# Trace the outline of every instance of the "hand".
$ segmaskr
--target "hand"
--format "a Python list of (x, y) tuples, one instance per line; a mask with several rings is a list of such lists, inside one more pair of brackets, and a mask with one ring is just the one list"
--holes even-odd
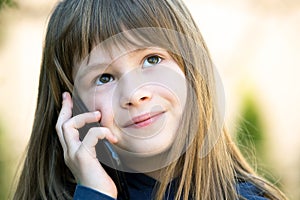
[(112, 143), (116, 143), (117, 139), (113, 135), (108, 128), (100, 127), (91, 128), (81, 142), (79, 138), (79, 131), (76, 129), (82, 128), (86, 124), (100, 121), (101, 115), (99, 111), (85, 113), (72, 117), (72, 109), (73, 103), (69, 93), (65, 92), (63, 95), (62, 107), (57, 120), (56, 129), (58, 136), (64, 152), (64, 160), (76, 179), (82, 185), (92, 188), (112, 197), (117, 198), (117, 191), (115, 183), (113, 181), (105, 171), (96, 157), (96, 152), (95, 147), (99, 139), (103, 139), (105, 138)]

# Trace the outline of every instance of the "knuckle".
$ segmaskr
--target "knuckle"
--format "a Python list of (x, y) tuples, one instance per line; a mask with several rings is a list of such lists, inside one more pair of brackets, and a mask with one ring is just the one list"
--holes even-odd
[(101, 131), (101, 135), (102, 139), (106, 137), (110, 134), (110, 130), (106, 128), (102, 128)]
[(59, 132), (60, 131), (60, 127), (61, 127), (59, 123), (57, 122), (55, 126), (56, 131)]
[(83, 126), (85, 124), (83, 123), (82, 123), (80, 118), (76, 117), (74, 117), (73, 120), (74, 127), (78, 127), (79, 128)]
[(62, 126), (63, 124), (62, 123), (58, 121), (55, 126), (56, 131), (58, 132), (62, 130)]
[(103, 134), (106, 135), (110, 134), (110, 130), (108, 128), (104, 128), (103, 130)]
[(105, 135), (106, 134), (101, 131), (98, 131), (100, 130), (96, 127), (92, 127), (88, 132), (88, 137), (92, 140), (94, 140), (103, 139)]
[(68, 129), (69, 125), (69, 121), (65, 122), (61, 125), (62, 130), (65, 131)]
[(85, 158), (85, 156), (81, 151), (77, 151), (74, 156), (74, 160), (77, 161), (75, 162), (81, 164)]
[(80, 161), (82, 157), (81, 155), (83, 155), (78, 151), (77, 151), (74, 156), (74, 158), (76, 161)]

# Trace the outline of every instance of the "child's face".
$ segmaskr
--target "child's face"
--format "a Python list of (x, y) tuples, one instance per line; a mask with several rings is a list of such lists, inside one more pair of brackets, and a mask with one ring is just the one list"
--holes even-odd
[(101, 126), (109, 128), (110, 130), (118, 139), (116, 146), (127, 152), (143, 157), (158, 155), (168, 149), (176, 137), (177, 131), (185, 105), (186, 99), (186, 82), (184, 74), (178, 65), (166, 50), (159, 48), (141, 48), (143, 49), (132, 48), (130, 51), (114, 47), (110, 53), (100, 47), (96, 47), (89, 56), (89, 59), (85, 59), (80, 66), (76, 68), (75, 85), (77, 91), (85, 104), (90, 111), (99, 110), (101, 113)]

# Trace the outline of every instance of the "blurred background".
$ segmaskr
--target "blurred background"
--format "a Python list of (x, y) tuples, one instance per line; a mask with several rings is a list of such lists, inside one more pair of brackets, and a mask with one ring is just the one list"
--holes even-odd
[[(260, 174), (282, 189), (290, 199), (300, 199), (300, 88), (300, 1), (296, 0), (229, 0), (225, 2), (221, 0), (186, 0), (186, 3), (198, 24), (210, 50), (212, 57), (222, 79), (226, 96), (226, 123), (234, 138), (248, 160)], [(43, 42), (47, 22), (50, 12), (57, 1), (23, 0), (0, 0), (0, 199), (8, 199), (8, 194), (14, 190), (13, 181), (17, 167), (24, 156), (24, 150), (29, 139), (36, 102), (40, 66)]]

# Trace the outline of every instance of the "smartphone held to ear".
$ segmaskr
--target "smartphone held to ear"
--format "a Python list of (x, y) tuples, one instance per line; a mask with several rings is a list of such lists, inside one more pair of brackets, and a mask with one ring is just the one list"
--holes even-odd
[[(119, 156), (115, 150), (112, 144), (106, 139), (103, 139), (98, 141), (96, 148), (97, 157), (102, 166), (111, 177), (114, 181), (117, 187), (118, 191), (118, 199), (126, 200), (130, 199), (125, 177), (123, 170), (122, 172), (123, 166), (122, 168), (122, 163)], [(73, 114), (74, 116), (82, 113), (89, 112), (90, 112), (85, 105), (79, 96), (75, 94), (73, 94)], [(90, 123), (79, 129), (80, 140), (82, 141), (85, 136), (89, 130), (91, 128), (96, 127), (100, 127), (100, 123)]]

